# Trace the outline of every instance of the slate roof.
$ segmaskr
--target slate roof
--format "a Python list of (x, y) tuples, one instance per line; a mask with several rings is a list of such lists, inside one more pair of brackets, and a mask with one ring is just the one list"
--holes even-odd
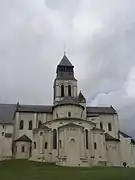
[(109, 107), (87, 107), (87, 114), (117, 114), (116, 110), (111, 106)]
[(119, 135), (120, 134), (125, 138), (130, 138), (131, 140), (131, 144), (135, 145), (135, 141), (132, 137), (121, 131), (119, 131)]
[(73, 67), (73, 66), (66, 56), (67, 55), (64, 55), (58, 66), (68, 66)]
[(19, 141), (28, 142), (32, 142), (32, 141), (28, 136), (24, 135), (22, 135), (22, 136), (16, 139), (15, 142)]
[[(31, 112), (36, 113), (52, 113), (53, 109), (53, 106), (39, 105), (26, 105), (8, 104), (0, 104), (0, 123), (5, 124), (12, 124), (14, 123), (14, 119), (16, 111), (18, 112), (22, 112), (31, 113)], [(96, 114), (116, 114), (116, 111), (111, 107), (87, 107), (87, 114), (88, 116)], [(68, 97), (58, 103), (63, 104), (66, 102), (68, 104), (73, 104), (80, 105), (76, 100), (70, 97)]]
[(52, 113), (52, 106), (37, 105), (19, 105), (18, 109), (16, 110), (19, 112), (32, 112), (47, 113)]
[(82, 106), (80, 107), (85, 108), (77, 102), (76, 99), (73, 98), (69, 96), (68, 96), (66, 97), (62, 100), (58, 102), (55, 106), (63, 105), (67, 104), (65, 105), (73, 105)]
[(121, 131), (119, 131), (119, 135), (120, 133), (123, 137), (127, 138), (131, 138), (131, 136), (127, 135), (127, 134)]
[(16, 105), (14, 104), (0, 104), (0, 123), (7, 124), (12, 124), (14, 119), (16, 109)]
[(107, 133), (105, 133), (105, 140), (108, 141), (120, 141), (120, 140), (113, 137), (109, 134)]
[(74, 76), (74, 67), (66, 56), (65, 53), (62, 59), (58, 65), (57, 66), (56, 74), (57, 73), (56, 79), (65, 80), (75, 80), (76, 81), (75, 77)]
[[(53, 107), (54, 106), (38, 105), (19, 105), (19, 107), (17, 111), (20, 112), (32, 112), (47, 113), (52, 113)], [(98, 114), (96, 113), (101, 114), (115, 114), (117, 113), (113, 107), (87, 107), (87, 114)], [(59, 101), (59, 105), (62, 104), (66, 103), (69, 104), (80, 104), (76, 101), (78, 100), (76, 100), (71, 97), (68, 96), (66, 97), (61, 101)]]

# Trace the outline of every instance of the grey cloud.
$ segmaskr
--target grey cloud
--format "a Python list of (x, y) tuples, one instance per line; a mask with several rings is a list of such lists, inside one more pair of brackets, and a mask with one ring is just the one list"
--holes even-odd
[(92, 38), (92, 42), (87, 48), (87, 52), (89, 49), (89, 55), (87, 63), (88, 63), (87, 68), (88, 66), (87, 72), (90, 72), (88, 73), (89, 79), (89, 84), (86, 85), (89, 86), (93, 87), (94, 92), (96, 88), (98, 92), (100, 88), (102, 93), (102, 91), (109, 91), (113, 89), (121, 87), (124, 83), (127, 77), (127, 76), (133, 65), (135, 65), (134, 55), (135, 37), (135, 29), (134, 22), (130, 23), (132, 24), (129, 24), (123, 28), (123, 27), (116, 28), (116, 30), (112, 33), (114, 34), (105, 35), (104, 30), (97, 35)]

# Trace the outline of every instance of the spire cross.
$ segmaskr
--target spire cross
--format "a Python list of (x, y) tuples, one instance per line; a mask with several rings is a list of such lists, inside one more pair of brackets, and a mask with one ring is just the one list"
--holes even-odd
[(66, 55), (66, 45), (64, 45), (64, 55)]

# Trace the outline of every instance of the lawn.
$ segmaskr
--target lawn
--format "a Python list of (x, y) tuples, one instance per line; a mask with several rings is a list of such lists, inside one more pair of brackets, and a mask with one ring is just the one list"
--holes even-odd
[(135, 169), (133, 168), (126, 168), (128, 169), (122, 168), (74, 168), (60, 167), (53, 165), (47, 165), (40, 163), (31, 162), (22, 160), (16, 160), (14, 161), (8, 161), (0, 162), (0, 180), (135, 180)]

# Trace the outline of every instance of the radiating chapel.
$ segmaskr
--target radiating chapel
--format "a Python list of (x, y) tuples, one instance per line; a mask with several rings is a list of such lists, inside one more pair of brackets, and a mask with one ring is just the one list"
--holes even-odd
[(18, 103), (16, 104), (0, 104), (0, 160), (11, 159), (27, 159), (33, 161), (45, 162), (50, 163), (54, 163), (60, 166), (92, 167), (93, 166), (122, 166), (125, 164), (130, 167), (135, 167), (135, 141), (129, 136), (120, 130), (118, 114), (112, 106), (108, 107), (93, 107), (87, 106), (87, 102), (83, 93), (78, 90), (77, 80), (74, 73), (74, 67), (65, 54), (57, 66), (56, 75), (53, 86), (53, 103), (51, 106), (47, 105), (22, 105)]

